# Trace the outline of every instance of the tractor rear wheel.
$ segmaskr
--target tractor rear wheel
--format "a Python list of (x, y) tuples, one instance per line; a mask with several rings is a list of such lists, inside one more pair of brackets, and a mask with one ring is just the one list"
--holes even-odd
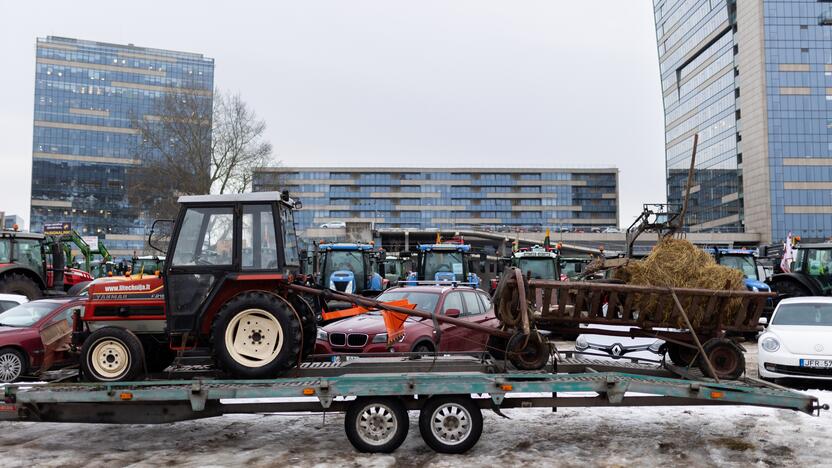
[(261, 291), (252, 291), (237, 295), (224, 304), (216, 315), (212, 328), (212, 337), (214, 352), (219, 367), (235, 377), (253, 379), (275, 377), (296, 365), (301, 355), (302, 330), (300, 316), (286, 300), (274, 294)]
[(291, 297), (291, 304), (297, 312), (302, 322), (302, 334), (303, 340), (302, 357), (305, 358), (314, 352), (317, 335), (317, 323), (314, 311), (310, 303), (305, 299), (299, 295), (295, 295)]
[(0, 293), (9, 294), (14, 294), (26, 296), (30, 300), (38, 299), (42, 297), (42, 292), (38, 284), (30, 278), (24, 275), (17, 273), (10, 273), (0, 277)]

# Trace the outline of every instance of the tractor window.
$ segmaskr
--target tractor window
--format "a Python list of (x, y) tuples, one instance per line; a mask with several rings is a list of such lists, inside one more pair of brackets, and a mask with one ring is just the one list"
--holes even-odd
[(828, 276), (832, 275), (832, 249), (810, 249), (805, 252), (804, 266), (805, 272), (812, 276)]
[(242, 268), (247, 269), (274, 269), (278, 267), (277, 256), (277, 249), (274, 220), (271, 205), (248, 205), (243, 207), (242, 240)]
[(464, 281), (463, 256), (461, 252), (449, 252), (434, 251), (425, 253), (424, 268), (424, 280), (431, 281), (447, 281), (451, 280)]
[(298, 245), (293, 217), (293, 213), (291, 209), (281, 203), (280, 208), (280, 217), (283, 236), (284, 260), (286, 265), (299, 265)]
[(36, 240), (19, 239), (16, 243), (18, 251), (16, 255), (17, 261), (25, 264), (39, 271), (42, 267), (43, 263), (43, 259), (40, 242)]
[(524, 276), (529, 275), (535, 279), (545, 279), (549, 280), (554, 279), (559, 279), (556, 274), (556, 266), (553, 258), (539, 257), (537, 258), (520, 258), (517, 263)]
[(10, 241), (7, 239), (0, 239), (0, 263), (9, 263), (11, 254), (10, 249)]
[(233, 240), (233, 210), (230, 206), (226, 208), (189, 208), (184, 217), (175, 248), (173, 259), (173, 265), (177, 266), (198, 265), (228, 265), (232, 264)]
[(745, 255), (732, 255), (723, 255), (719, 257), (719, 264), (727, 267), (741, 271), (746, 278), (758, 279), (756, 264), (753, 256)]

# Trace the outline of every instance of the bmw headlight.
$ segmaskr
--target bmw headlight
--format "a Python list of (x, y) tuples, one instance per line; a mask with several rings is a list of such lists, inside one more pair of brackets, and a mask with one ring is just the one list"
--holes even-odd
[(584, 335), (579, 335), (576, 340), (575, 344), (575, 348), (578, 350), (584, 350), (588, 348), (588, 344), (587, 340)]
[(328, 341), (328, 333), (324, 330), (322, 328), (318, 328), (317, 331), (317, 340)]
[(374, 336), (372, 340), (372, 343), (386, 343), (387, 341), (387, 336), (389, 336), (385, 333), (379, 333)]
[(774, 337), (770, 336), (763, 339), (760, 343), (761, 347), (768, 352), (775, 352), (779, 349), (780, 345), (779, 341)]

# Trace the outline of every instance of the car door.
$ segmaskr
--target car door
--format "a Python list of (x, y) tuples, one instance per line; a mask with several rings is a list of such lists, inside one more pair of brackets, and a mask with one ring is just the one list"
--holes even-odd
[[(441, 323), (442, 335), (440, 339), (440, 351), (459, 351), (463, 350), (465, 329), (456, 325)], [(448, 316), (448, 310), (455, 310), (460, 312), (458, 318), (462, 319), (464, 314), (464, 304), (461, 292), (453, 291), (446, 294), (439, 312), (442, 315)]]
[[(462, 293), (465, 309), (465, 313), (462, 318), (471, 324), (484, 325), (488, 320), (485, 309), (479, 297), (480, 293), (473, 291), (466, 291)], [(485, 350), (485, 345), (489, 335), (485, 332), (471, 329), (467, 329), (463, 336), (463, 350), (468, 351), (481, 351)]]

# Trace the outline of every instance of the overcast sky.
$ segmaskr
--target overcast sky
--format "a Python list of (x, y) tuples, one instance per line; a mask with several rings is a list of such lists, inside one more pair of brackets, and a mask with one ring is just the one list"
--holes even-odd
[(76, 0), (27, 2), (0, 0), (0, 211), (22, 214), (28, 225), (31, 171), (35, 38), (50, 35), (201, 53), (215, 59), (215, 86), (240, 94), (268, 124), (267, 136), (275, 148), (275, 158), (285, 165), (341, 165), (613, 167), (620, 168), (621, 224), (627, 227), (645, 203), (665, 200), (662, 108), (652, 8), (650, 0), (542, 1), (291, 1), (272, 2), (144, 1), (130, 3)]

